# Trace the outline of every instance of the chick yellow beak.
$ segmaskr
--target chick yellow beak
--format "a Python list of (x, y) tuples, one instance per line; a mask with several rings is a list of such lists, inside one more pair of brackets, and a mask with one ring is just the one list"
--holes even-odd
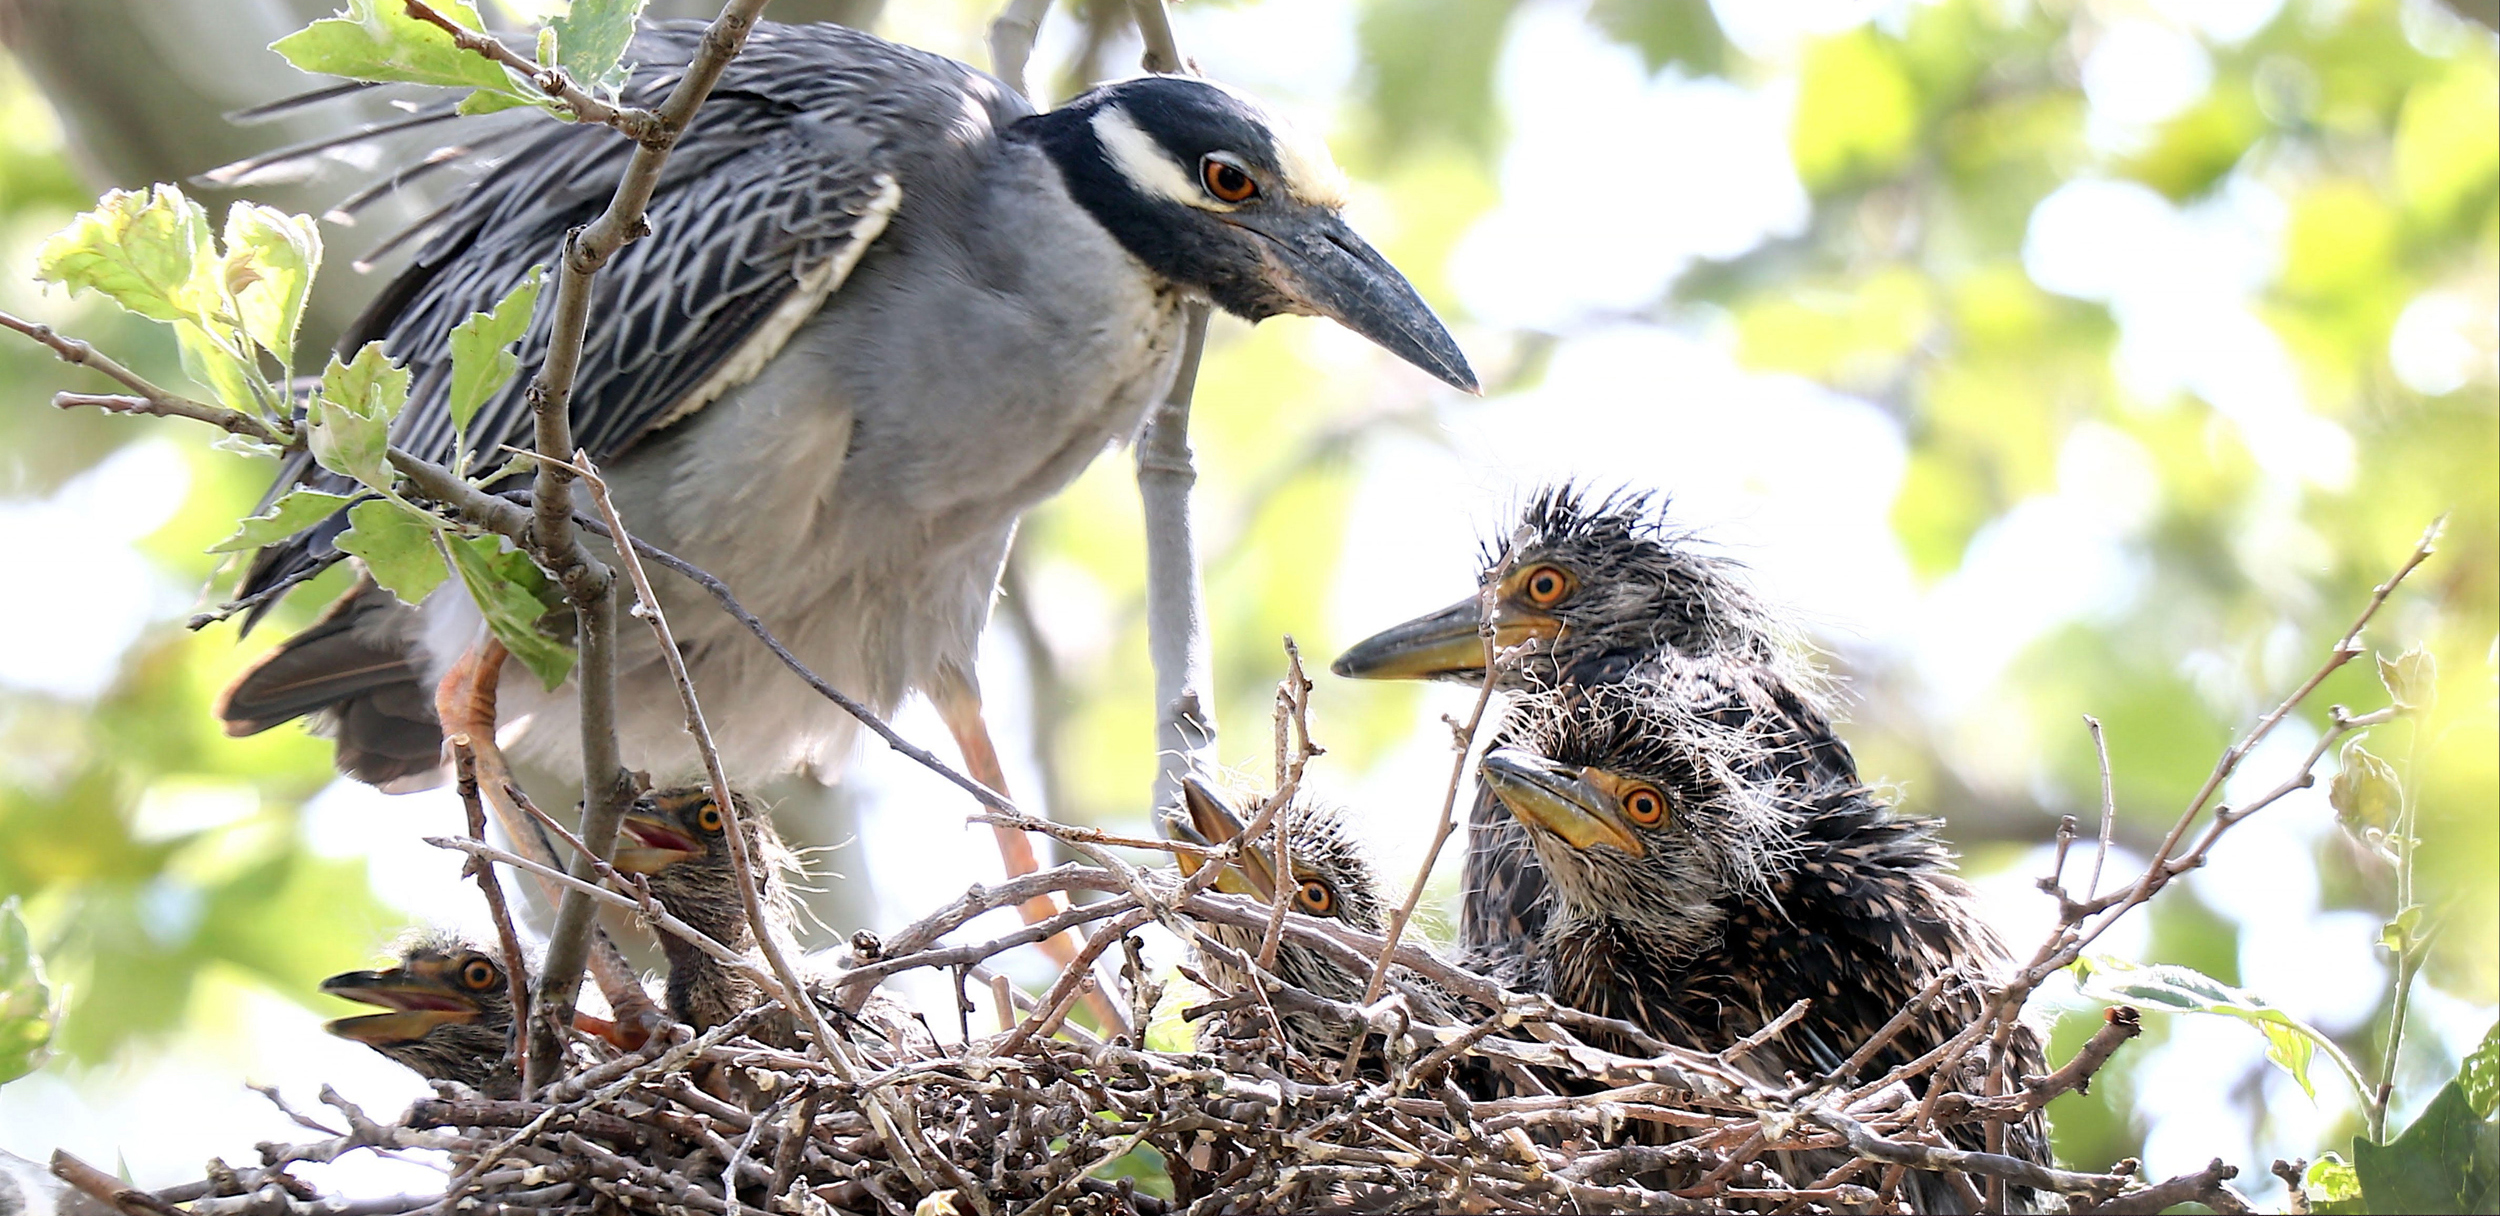
[(1486, 755), (1478, 768), (1482, 779), (1513, 814), (1525, 824), (1552, 833), (1580, 851), (1604, 845), (1638, 858), (1646, 851), (1640, 839), (1620, 817), (1614, 796), (1591, 779), (1586, 771), (1567, 767), (1520, 749), (1499, 748)]
[[(1195, 842), (1210, 850), (1238, 838), (1246, 826), (1221, 792), (1194, 775), (1183, 779), (1183, 794), (1189, 817), (1188, 829)], [(1219, 891), (1267, 902), (1272, 901), (1276, 887), (1272, 859), (1255, 849), (1244, 853), (1222, 869), (1212, 885)], [(1175, 855), (1184, 875), (1194, 875), (1206, 856), (1183, 851)]]
[[(1333, 662), (1330, 669), (1340, 677), (1369, 679), (1481, 678), (1485, 654), (1479, 632), (1480, 606), (1473, 596), (1440, 611), (1388, 628), (1356, 644)], [(1557, 617), (1516, 604), (1506, 597), (1496, 604), (1493, 622), (1496, 646), (1507, 648), (1538, 639), (1552, 639), (1561, 633), (1562, 623)]]

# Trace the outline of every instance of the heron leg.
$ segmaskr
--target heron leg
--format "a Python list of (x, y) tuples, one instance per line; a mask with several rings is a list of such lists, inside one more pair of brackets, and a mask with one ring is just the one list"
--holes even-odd
[[(471, 646), (437, 684), (435, 707), (447, 747), (456, 744), (471, 752), (481, 799), (520, 855), (554, 869), (567, 869), (536, 819), (528, 797), (512, 774), (497, 741), (499, 680), (509, 651), (490, 634)], [(636, 1050), (670, 1020), (641, 985), (638, 972), (603, 929), (594, 926), (589, 968), (616, 1019), (612, 1022), (577, 1013), (575, 1028), (598, 1036), (625, 1050)], [(552, 906), (562, 895), (553, 882), (537, 879), (543, 897)]]
[[(1007, 780), (984, 719), (977, 684), (966, 674), (949, 664), (942, 666), (932, 700), (956, 742), (969, 775), (993, 791), (1008, 794)], [(1007, 876), (1011, 878), (1033, 873), (1041, 868), (1028, 833), (1014, 828), (992, 825)], [(1039, 923), (1066, 910), (1067, 904), (1061, 892), (1048, 892), (1024, 901), (1018, 909), (1026, 924)], [(1063, 967), (1075, 963), (1082, 945), (1076, 931), (1069, 930), (1040, 943), (1040, 948)], [(1102, 1026), (1123, 1027), (1126, 1021), (1098, 984), (1086, 990), (1085, 1001)]]

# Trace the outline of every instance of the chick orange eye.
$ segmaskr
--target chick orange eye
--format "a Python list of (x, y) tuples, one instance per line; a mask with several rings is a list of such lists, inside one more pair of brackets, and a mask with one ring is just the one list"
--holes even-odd
[(716, 803), (706, 802), (697, 813), (697, 824), (700, 829), (708, 833), (716, 833), (722, 831), (724, 820), (721, 812)]
[(1332, 912), (1335, 901), (1333, 891), (1325, 884), (1317, 880), (1306, 880), (1301, 885), (1296, 899), (1301, 910), (1309, 914), (1324, 916)]
[(1656, 788), (1645, 786), (1635, 786), (1623, 795), (1622, 802), (1626, 815), (1636, 824), (1643, 827), (1655, 827), (1665, 820), (1667, 812), (1667, 801)]
[(1570, 592), (1573, 584), (1568, 574), (1556, 567), (1548, 565), (1537, 567), (1528, 572), (1521, 585), (1530, 601), (1540, 607), (1550, 607), (1559, 602)]
[(471, 958), (461, 967), (460, 978), (462, 984), (471, 990), (482, 991), (492, 988), (498, 982), (499, 976), (495, 965), (482, 958)]
[(1228, 203), (1240, 203), (1248, 200), (1257, 194), (1257, 185), (1247, 172), (1235, 165), (1212, 156), (1202, 158), (1201, 169), (1203, 182), (1208, 191), (1218, 199)]

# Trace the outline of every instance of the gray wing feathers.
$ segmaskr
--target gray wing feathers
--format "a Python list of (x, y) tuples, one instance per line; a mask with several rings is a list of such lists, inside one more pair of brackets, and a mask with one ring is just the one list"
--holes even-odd
[[(675, 150), (649, 209), (650, 235), (626, 247), (595, 280), (591, 322), (571, 408), (577, 445), (606, 461), (754, 374), (836, 286), (886, 224), (910, 178), (918, 149), (943, 145), (969, 109), (1014, 114), (1022, 103), (994, 81), (953, 62), (834, 26), (767, 25), (759, 27)], [(536, 263), (556, 267), (566, 233), (603, 211), (634, 145), (604, 128), (551, 127), (489, 172), (438, 218), (427, 244), (341, 343), (344, 350), (377, 339), (412, 371), (411, 399), (393, 438), (417, 455), (445, 461), (451, 456), (449, 330), (473, 313), (490, 309)], [(532, 432), (526, 375), (544, 359), (550, 310), (543, 310), (521, 347), (522, 377), (480, 409), (470, 428), (470, 446), (489, 467), (500, 445), (526, 446)], [(628, 103), (655, 106), (673, 84), (702, 26), (675, 22), (646, 30), (632, 50), (642, 62), (624, 93)], [(342, 525), (337, 520), (258, 555), (240, 593), (249, 594), (320, 558)], [(272, 496), (297, 482), (334, 488), (337, 480), (299, 456), (283, 471)]]

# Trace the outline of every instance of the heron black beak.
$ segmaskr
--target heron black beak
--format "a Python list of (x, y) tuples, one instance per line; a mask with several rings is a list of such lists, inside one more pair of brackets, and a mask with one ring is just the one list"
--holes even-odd
[[(1196, 776), (1184, 777), (1183, 792), (1189, 816), (1188, 833), (1200, 844), (1209, 849), (1219, 847), (1239, 836), (1246, 826), (1229, 805), (1223, 794)], [(1273, 901), (1275, 886), (1272, 859), (1255, 849), (1243, 853), (1219, 872), (1213, 887), (1224, 893), (1250, 897), (1262, 903)], [(1180, 851), (1175, 857), (1185, 876), (1193, 875), (1206, 860), (1203, 855)]]
[(620, 820), (620, 829), (631, 843), (619, 843), (610, 864), (622, 874), (653, 874), (702, 850), (700, 844), (667, 820), (638, 812), (629, 812)]
[[(1341, 677), (1371, 679), (1481, 678), (1485, 658), (1478, 626), (1481, 612), (1477, 598), (1471, 597), (1439, 611), (1386, 629), (1356, 644), (1333, 662), (1330, 669)], [(1497, 601), (1493, 620), (1496, 646), (1507, 648), (1540, 639), (1550, 640), (1560, 634), (1563, 624), (1558, 618), (1503, 600)]]
[(1639, 838), (1619, 818), (1613, 797), (1589, 778), (1587, 770), (1573, 769), (1516, 748), (1499, 748), (1486, 755), (1479, 766), (1481, 778), (1523, 824), (1553, 833), (1581, 852), (1603, 844), (1638, 858), (1646, 851)]
[(1385, 257), (1352, 231), (1335, 211), (1317, 207), (1284, 207), (1226, 214), (1224, 221), (1263, 238), (1255, 243), (1270, 285), (1288, 299), (1297, 313), (1328, 317), (1446, 383), (1472, 394), (1481, 391), (1477, 377), (1444, 325), (1404, 277)]
[(355, 971), (332, 976), (320, 983), (321, 992), (364, 1004), (381, 1007), (392, 1012), (337, 1019), (324, 1025), (329, 1034), (377, 1047), (420, 1040), (440, 1025), (478, 1022), (482, 1014), (475, 998), (457, 988), (442, 966), (422, 964), (380, 971)]

